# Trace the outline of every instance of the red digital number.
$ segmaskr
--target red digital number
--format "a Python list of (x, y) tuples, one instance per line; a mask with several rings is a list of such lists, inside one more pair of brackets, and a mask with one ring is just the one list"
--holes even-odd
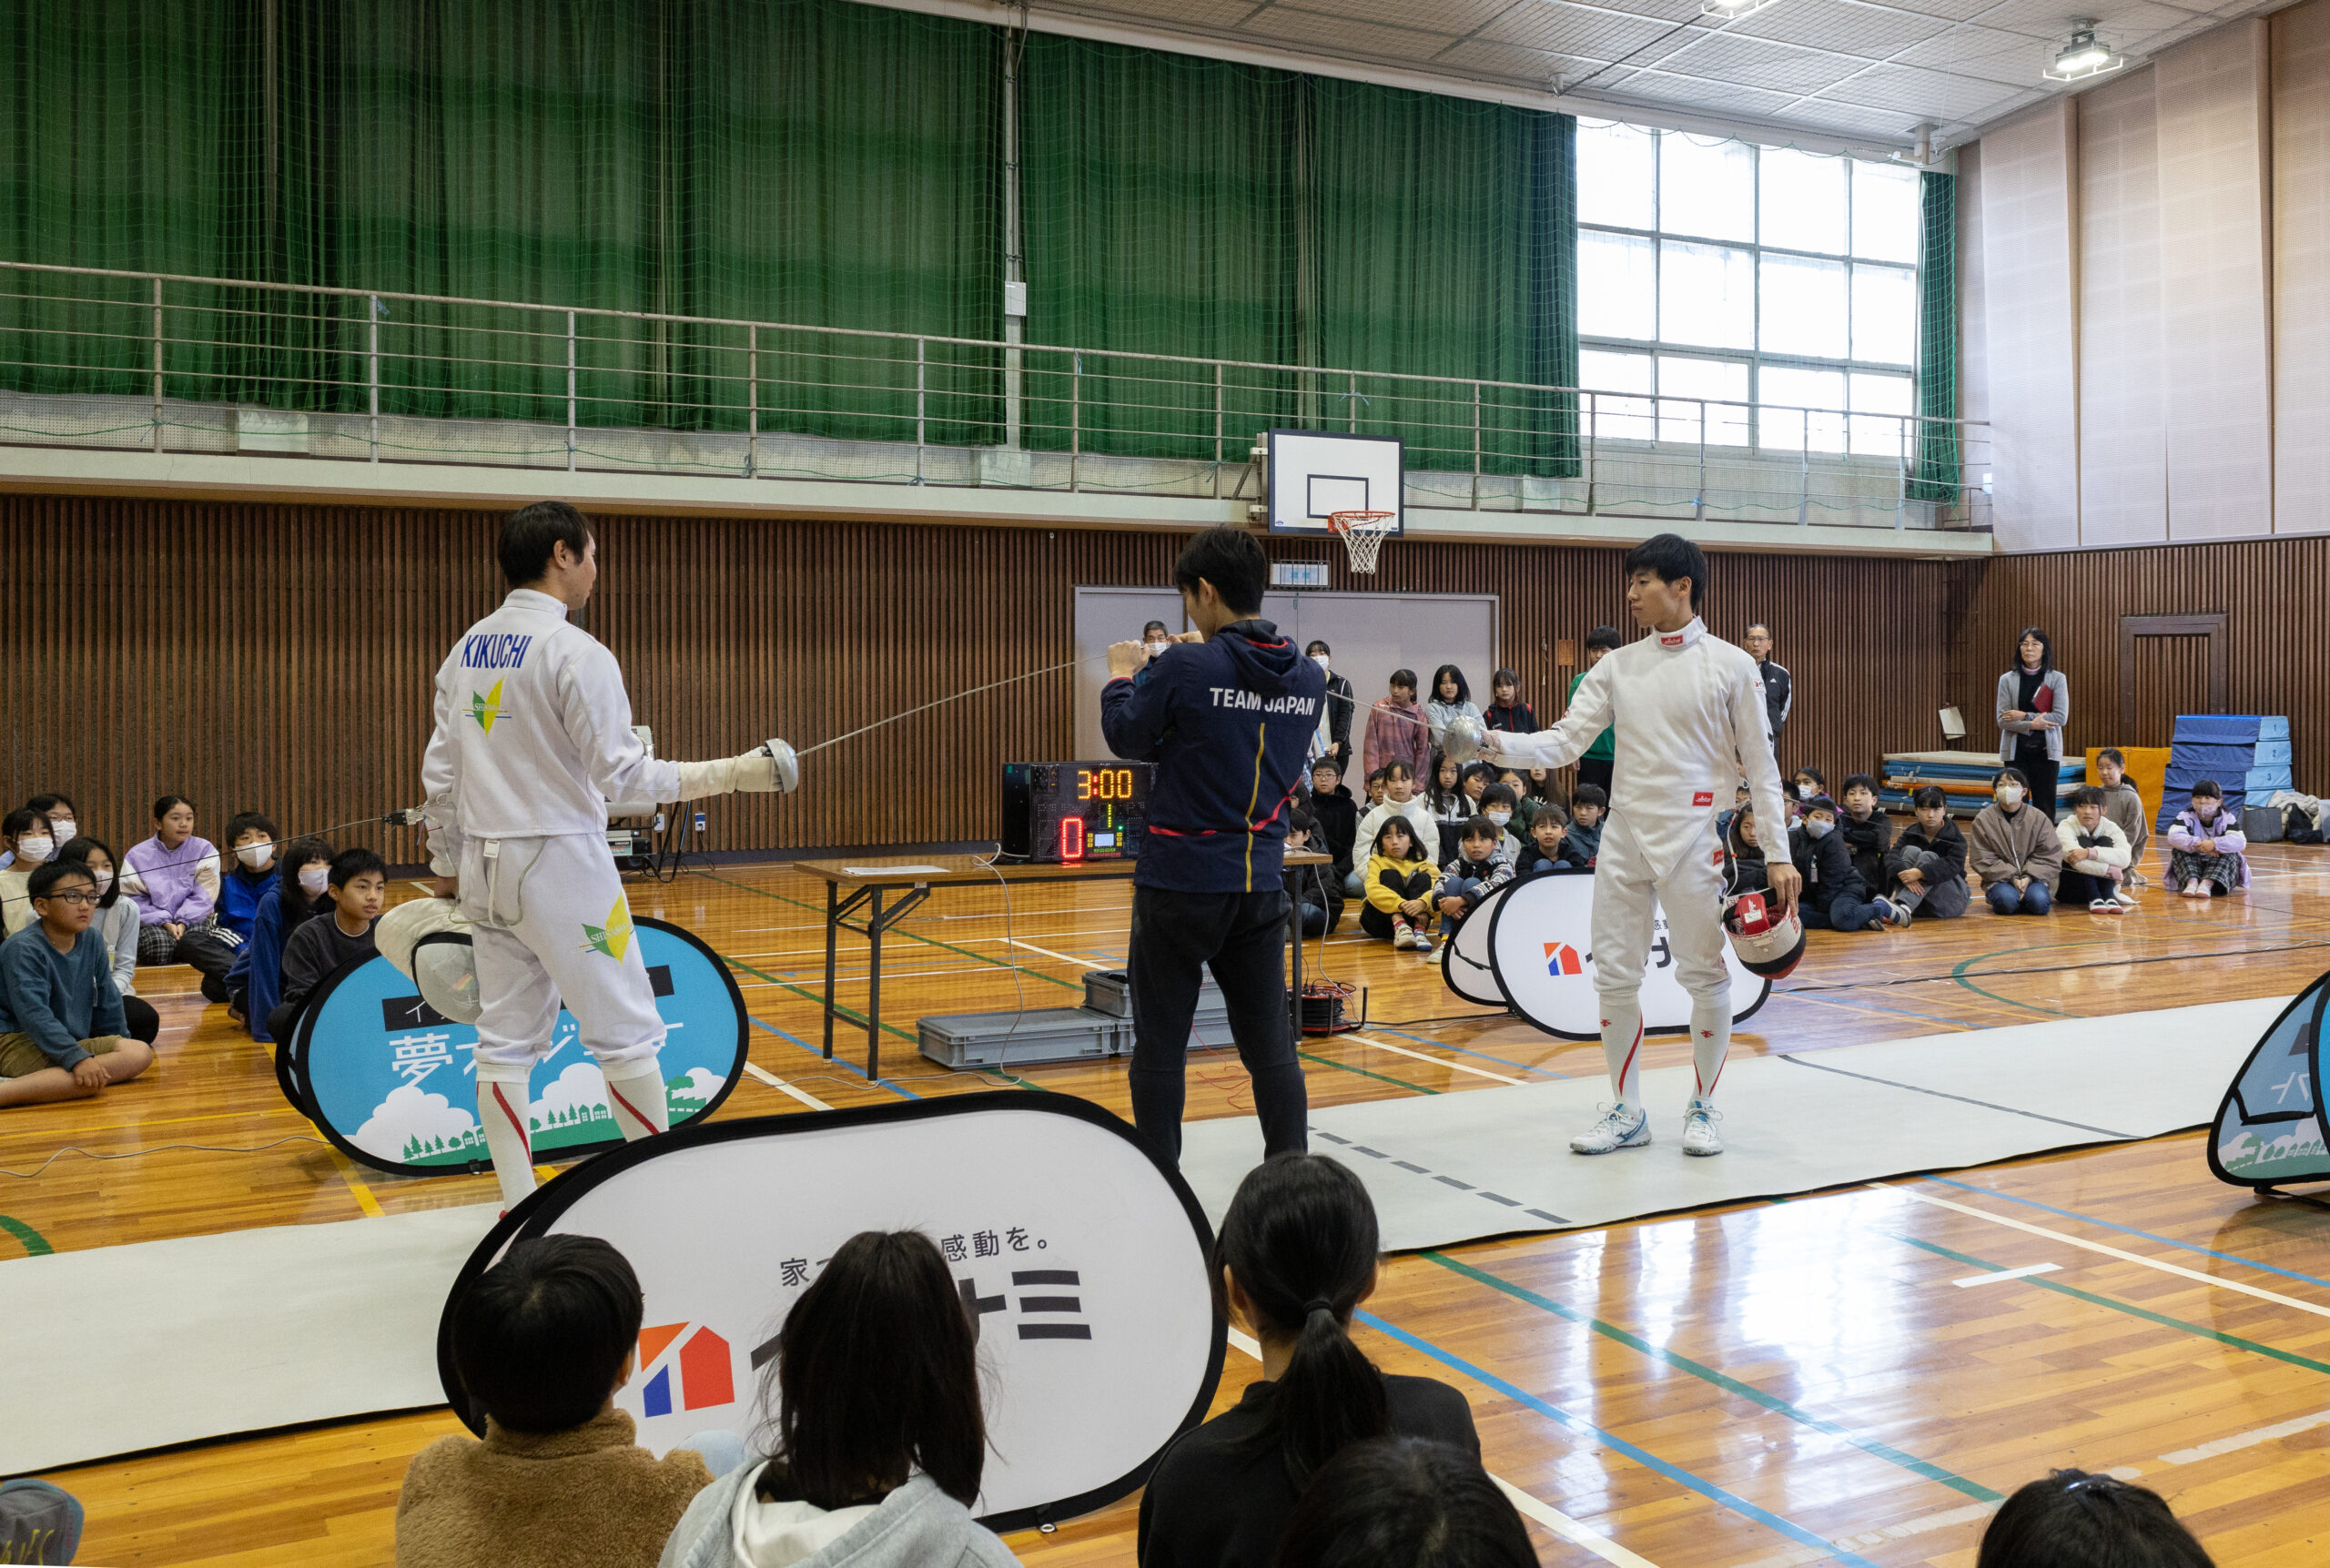
[(1060, 859), (1063, 864), (1080, 863), (1085, 857), (1086, 823), (1081, 817), (1064, 817), (1060, 823), (1059, 840)]

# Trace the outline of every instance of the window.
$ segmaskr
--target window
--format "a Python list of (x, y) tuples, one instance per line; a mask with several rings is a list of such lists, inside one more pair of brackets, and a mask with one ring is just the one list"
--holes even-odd
[(1761, 448), (1767, 451), (1899, 460), (1914, 439), (1903, 420), (1914, 411), (1922, 190), (1915, 169), (1672, 132), (1582, 124), (1577, 130), (1581, 381), (1596, 398), (1594, 439)]

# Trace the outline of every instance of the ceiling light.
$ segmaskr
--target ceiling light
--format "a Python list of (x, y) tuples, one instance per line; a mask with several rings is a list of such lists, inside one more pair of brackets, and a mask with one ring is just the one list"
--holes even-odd
[(1701, 15), (1727, 21), (1744, 17), (1776, 3), (1776, 0), (1703, 0)]
[(2051, 66), (2043, 73), (2047, 78), (2064, 82), (2081, 81), (2113, 72), (2124, 66), (2124, 56), (2096, 40), (2094, 19), (2075, 20), (2068, 45), (2057, 54)]

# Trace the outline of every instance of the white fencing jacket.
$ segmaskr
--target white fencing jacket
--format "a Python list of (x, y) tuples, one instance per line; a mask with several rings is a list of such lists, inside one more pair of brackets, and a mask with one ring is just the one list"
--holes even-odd
[(435, 728), (422, 766), (433, 870), (452, 875), (462, 839), (604, 833), (610, 800), (676, 800), (681, 793), (679, 763), (650, 759), (632, 727), (632, 710), (616, 660), (602, 643), (568, 622), (564, 602), (535, 590), (512, 590), (497, 610), (464, 632), (438, 670), (435, 691)]
[(1740, 780), (1748, 781), (1758, 823), (1780, 825), (1788, 820), (1770, 738), (1765, 690), (1755, 663), (1745, 651), (1708, 633), (1696, 617), (1677, 632), (1652, 632), (1607, 654), (1585, 672), (1564, 719), (1530, 735), (1492, 731), (1489, 739), (1501, 757), (1557, 768), (1577, 760), (1605, 727), (1618, 724), (1610, 804), (1613, 815), (1636, 840), (1656, 876), (1665, 877), (1707, 830), (1718, 805), (1727, 805)]

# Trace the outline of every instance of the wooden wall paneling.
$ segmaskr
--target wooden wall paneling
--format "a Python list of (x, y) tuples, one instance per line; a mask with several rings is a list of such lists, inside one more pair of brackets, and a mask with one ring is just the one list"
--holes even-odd
[[(120, 850), (150, 834), (149, 801), (166, 788), (194, 799), (207, 837), (244, 806), (268, 810), (288, 835), (414, 804), (435, 668), (460, 632), (500, 599), (492, 515), (481, 511), (15, 495), (0, 498), (0, 539), (21, 574), (0, 634), (16, 678), (0, 709), (5, 802), (54, 787), (75, 795), (89, 825)], [(730, 755), (778, 733), (803, 748), (937, 698), (1064, 663), (1073, 656), (1073, 586), (1167, 583), (1180, 538), (1166, 533), (615, 515), (596, 521), (605, 565), (584, 625), (623, 662), (636, 713), (666, 758)], [(1947, 573), (1958, 568), (1906, 560), (1717, 553), (1711, 562), (1708, 623), (1735, 642), (1753, 620), (1769, 621), (1798, 693), (1782, 764), (1816, 764), (1833, 777), (1875, 765), (1880, 752), (1937, 744), (1933, 711), (1948, 700)], [(812, 756), (799, 794), (708, 802), (712, 848), (734, 850), (976, 839), (996, 832), (994, 777), (1004, 761), (1061, 754), (1073, 742), (1065, 670), (944, 705)], [(1556, 652), (1599, 623), (1627, 626), (1616, 548), (1393, 542), (1378, 576), (1354, 575), (1332, 542), (1270, 540), (1275, 558), (1332, 561), (1337, 589), (1500, 594), (1504, 660), (1548, 721), (1562, 709)], [(410, 832), (368, 824), (336, 835), (409, 864), (420, 854)]]

